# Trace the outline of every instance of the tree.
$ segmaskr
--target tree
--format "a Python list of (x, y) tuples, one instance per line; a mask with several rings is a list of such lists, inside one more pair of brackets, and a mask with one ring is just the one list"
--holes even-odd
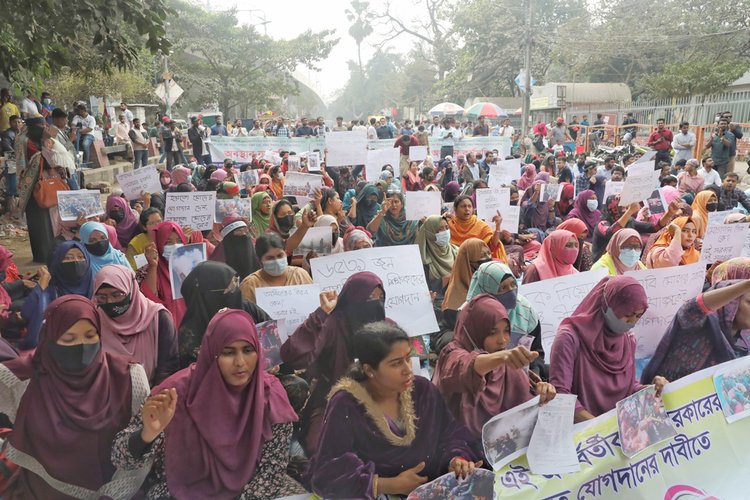
[(78, 57), (82, 53), (94, 54), (97, 58), (99, 70), (107, 72), (117, 69), (131, 69), (136, 62), (140, 50), (143, 46), (152, 53), (169, 50), (170, 44), (166, 37), (165, 20), (170, 12), (163, 0), (116, 1), (108, 0), (8, 0), (3, 3), (3, 14), (0, 18), (0, 73), (20, 87), (36, 86), (40, 77), (48, 77), (64, 68), (88, 62)]
[(669, 63), (659, 72), (645, 75), (640, 78), (638, 86), (646, 95), (655, 98), (672, 98), (685, 97), (693, 95), (708, 95), (723, 92), (729, 84), (741, 76), (746, 71), (747, 65), (738, 64), (736, 60), (720, 61), (703, 57), (692, 61)]
[(363, 72), (363, 68), (361, 54), (361, 45), (365, 39), (373, 33), (372, 21), (374, 16), (369, 10), (369, 2), (360, 0), (351, 0), (351, 9), (346, 9), (347, 20), (354, 23), (349, 28), (348, 33), (354, 39), (357, 46), (358, 62), (358, 66), (361, 74)]

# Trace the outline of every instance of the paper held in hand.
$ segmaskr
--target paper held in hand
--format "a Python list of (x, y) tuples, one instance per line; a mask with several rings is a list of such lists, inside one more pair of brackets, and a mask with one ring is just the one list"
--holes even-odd
[(189, 227), (195, 230), (208, 230), (212, 229), (214, 221), (216, 208), (216, 192), (171, 192), (166, 195), (165, 220), (175, 222), (183, 228)]
[(440, 215), (441, 211), (441, 193), (434, 191), (418, 191), (412, 192), (408, 191), (404, 193), (406, 220), (419, 220), (423, 217), (427, 217), (431, 215)]
[(154, 194), (163, 192), (159, 179), (159, 174), (153, 165), (148, 165), (137, 169), (116, 175), (117, 180), (125, 196), (129, 201), (140, 198), (142, 193)]

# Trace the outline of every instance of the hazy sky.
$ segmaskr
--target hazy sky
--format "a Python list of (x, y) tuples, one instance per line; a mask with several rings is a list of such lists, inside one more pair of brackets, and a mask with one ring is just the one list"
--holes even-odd
[[(239, 19), (242, 23), (258, 25), (263, 22), (263, 16), (268, 23), (265, 27), (269, 36), (276, 38), (291, 39), (308, 29), (315, 31), (326, 29), (336, 30), (335, 37), (341, 38), (330, 54), (328, 59), (319, 64), (321, 71), (302, 71), (305, 75), (318, 89), (325, 101), (329, 102), (333, 99), (335, 92), (345, 85), (349, 76), (347, 60), (357, 60), (357, 49), (354, 40), (347, 34), (350, 23), (346, 17), (345, 11), (350, 5), (350, 0), (278, 0), (270, 1), (244, 0), (196, 0), (195, 3), (205, 6), (210, 6), (211, 10), (225, 10), (237, 5)], [(393, 4), (406, 19), (416, 18), (424, 9), (423, 4), (414, 5), (410, 2), (398, 2)], [(395, 52), (405, 53), (409, 50), (412, 40), (403, 35), (391, 44)], [(375, 37), (365, 40), (362, 49), (363, 64), (372, 56), (375, 50), (368, 42), (375, 43)], [(372, 0), (370, 5), (380, 9), (384, 2), (380, 0)], [(264, 25), (256, 28), (262, 32)]]

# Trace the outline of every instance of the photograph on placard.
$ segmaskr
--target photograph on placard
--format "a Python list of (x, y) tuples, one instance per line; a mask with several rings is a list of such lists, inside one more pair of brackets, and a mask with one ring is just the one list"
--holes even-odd
[(269, 370), (279, 366), (282, 362), (280, 351), (282, 343), (279, 333), (279, 326), (277, 320), (271, 320), (265, 322), (256, 324), (256, 327), (262, 351), (262, 357), (265, 362), (265, 369)]
[(253, 169), (249, 169), (236, 175), (236, 179), (241, 189), (246, 189), (251, 188), (255, 186), (259, 183), (259, 174), (260, 170)]
[(287, 159), (288, 168), (288, 172), (297, 172), (301, 170), (301, 160), (300, 156), (294, 155), (289, 155)]
[(180, 244), (176, 245), (169, 257), (169, 269), (172, 291), (172, 295), (175, 300), (182, 298), (181, 288), (182, 284), (190, 272), (199, 264), (207, 260), (206, 247), (205, 243), (197, 243), (184, 245)]
[(666, 213), (668, 206), (664, 197), (662, 190), (660, 188), (653, 191), (651, 195), (646, 199), (646, 204), (651, 215), (656, 215)]
[(283, 192), (283, 196), (293, 196), (298, 197), (313, 198), (316, 189), (320, 189), (322, 185), (322, 178), (320, 175), (295, 172), (289, 172), (286, 174)]
[(248, 221), (252, 220), (252, 202), (251, 198), (235, 198), (227, 200), (219, 199), (216, 200), (216, 204), (215, 223), (221, 223), (225, 217), (239, 217), (248, 219)]
[(722, 410), (727, 421), (731, 423), (750, 416), (750, 358), (744, 357), (729, 363), (714, 374), (714, 383)]
[(61, 220), (66, 221), (75, 221), (80, 215), (89, 216), (101, 215), (105, 213), (101, 200), (101, 193), (97, 190), (64, 190), (62, 191), (57, 191), (58, 209)]
[(656, 395), (655, 386), (649, 386), (644, 389), (618, 402), (616, 408), (621, 449), (627, 457), (632, 457), (656, 443), (672, 438), (676, 433), (671, 419), (664, 408), (661, 398)]
[(539, 396), (517, 406), (490, 419), (484, 426), (482, 430), (482, 440), (486, 457), (492, 467), (496, 470), (523, 454), (528, 447), (539, 412)]
[(307, 160), (307, 168), (309, 172), (321, 171), (321, 167), (320, 163), (321, 163), (320, 152), (309, 152)]
[(460, 479), (456, 477), (455, 473), (448, 473), (428, 483), (418, 487), (408, 495), (407, 500), (432, 500), (445, 499), (468, 500), (489, 500), (493, 498), (495, 474), (490, 471), (483, 469), (476, 469), (473, 473), (464, 479)]
[(313, 253), (317, 256), (330, 255), (332, 252), (332, 232), (331, 227), (326, 226), (322, 227), (313, 227), (308, 229), (300, 243), (293, 253), (295, 255), (306, 255), (309, 253)]

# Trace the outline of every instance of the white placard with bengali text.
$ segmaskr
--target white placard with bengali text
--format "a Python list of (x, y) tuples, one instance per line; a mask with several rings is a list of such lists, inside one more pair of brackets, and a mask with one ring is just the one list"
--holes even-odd
[(421, 146), (409, 146), (409, 161), (422, 161), (426, 159), (428, 151), (428, 146)]
[(314, 282), (324, 290), (333, 290), (340, 291), (347, 279), (356, 272), (370, 271), (377, 275), (383, 282), (386, 298), (385, 304), (386, 316), (393, 320), (411, 336), (423, 335), (435, 332), (438, 328), (430, 296), (418, 247), (414, 245), (369, 248), (312, 259), (310, 263)]
[(348, 166), (365, 164), (367, 159), (367, 139), (366, 130), (329, 132), (325, 135), (327, 166)]
[(520, 213), (520, 207), (510, 205), (510, 188), (484, 188), (475, 190), (477, 205), (477, 217), (490, 224), (499, 211), (503, 219), (500, 229), (514, 233), (518, 232)]
[(272, 319), (285, 321), (278, 327), (283, 337), (282, 342), (288, 338), (304, 320), (320, 306), (320, 286), (315, 284), (256, 288), (256, 304), (268, 314)]
[(440, 192), (434, 191), (408, 191), (404, 193), (406, 220), (419, 220), (423, 217), (427, 217), (431, 215), (440, 215), (441, 211), (441, 205), (442, 201)]
[(701, 261), (705, 264), (712, 264), (715, 262), (728, 260), (741, 254), (745, 243), (750, 224), (746, 223), (734, 223), (708, 226), (702, 242), (701, 255)]
[(654, 190), (658, 185), (658, 172), (653, 170), (650, 164), (632, 164), (629, 169), (628, 176), (625, 181), (621, 194), (619, 206), (626, 206), (632, 203), (638, 203), (650, 197)]
[(607, 181), (605, 185), (604, 198), (602, 201), (603, 204), (606, 204), (606, 200), (608, 200), (609, 196), (614, 195), (621, 194), (623, 190), (625, 183), (624, 181), (613, 181), (609, 180), (611, 181)]
[(499, 161), (494, 165), (490, 165), (489, 179), (488, 184), (490, 188), (505, 186), (509, 186), (521, 176), (521, 171), (522, 159), (514, 159), (510, 160)]
[(162, 192), (162, 188), (159, 179), (159, 173), (154, 165), (148, 165), (143, 167), (116, 175), (117, 180), (126, 198), (129, 200), (139, 199), (142, 192), (153, 194)]
[(164, 220), (176, 222), (183, 228), (189, 227), (195, 230), (208, 230), (212, 229), (214, 221), (216, 208), (216, 192), (170, 192), (166, 194), (165, 216)]

